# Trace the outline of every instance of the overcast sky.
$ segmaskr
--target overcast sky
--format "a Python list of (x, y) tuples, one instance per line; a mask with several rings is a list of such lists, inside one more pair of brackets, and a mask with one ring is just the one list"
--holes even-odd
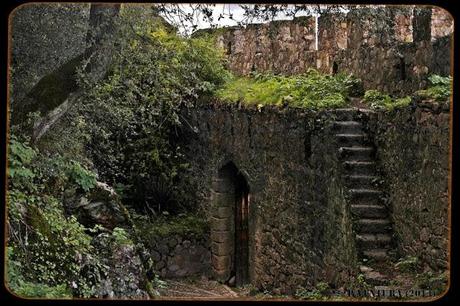
[[(242, 21), (244, 18), (244, 9), (241, 8), (239, 4), (216, 4), (210, 7), (213, 13), (214, 22), (218, 27), (233, 26), (237, 25), (237, 21)], [(195, 18), (195, 22), (197, 26), (197, 29), (208, 28), (211, 26), (209, 22), (203, 21), (202, 15), (197, 17), (199, 18)], [(188, 13), (192, 13), (194, 9), (190, 6), (195, 4), (180, 4), (180, 6), (184, 11)], [(287, 17), (284, 13), (280, 13), (274, 20), (292, 19), (292, 17)], [(306, 16), (310, 14), (304, 11), (296, 14), (296, 16)], [(260, 23), (266, 21), (260, 20), (252, 20), (252, 23)], [(186, 31), (191, 31), (191, 23), (188, 23)], [(218, 21), (219, 14), (223, 14), (226, 18), (223, 18)], [(184, 28), (179, 28), (180, 33), (184, 33)], [(228, 18), (229, 13), (233, 15), (233, 19)], [(178, 17), (173, 19), (178, 23), (180, 23)]]

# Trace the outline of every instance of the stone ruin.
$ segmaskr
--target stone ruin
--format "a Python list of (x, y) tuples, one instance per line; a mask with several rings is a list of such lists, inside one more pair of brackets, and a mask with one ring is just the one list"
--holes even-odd
[[(343, 109), (318, 111), (271, 107), (255, 108), (216, 104), (185, 109), (183, 115), (192, 129), (185, 130), (180, 144), (191, 166), (189, 183), (196, 191), (197, 201), (204, 209), (211, 230), (202, 244), (207, 251), (197, 256), (195, 273), (203, 273), (228, 284), (251, 284), (258, 288), (291, 294), (300, 286), (309, 286), (320, 280), (338, 286), (349, 283), (354, 274), (364, 273), (366, 281), (373, 285), (385, 285), (389, 280), (386, 271), (363, 266), (368, 261), (384, 261), (416, 255), (426, 268), (435, 271), (447, 271), (449, 264), (448, 243), (448, 197), (450, 105), (421, 100), (417, 105), (387, 112), (356, 109)], [(429, 74), (449, 75), (453, 20), (440, 8), (357, 9), (347, 14), (323, 14), (318, 19), (318, 33), (312, 16), (292, 20), (250, 25), (245, 28), (227, 28), (216, 31), (218, 44), (226, 50), (229, 68), (236, 74), (247, 75), (252, 71), (290, 74), (301, 73), (312, 67), (326, 73), (350, 72), (363, 79), (365, 88), (383, 90), (393, 94), (408, 94), (423, 87)], [(160, 270), (175, 274), (177, 262), (173, 260), (174, 265), (164, 264)], [(173, 259), (177, 255), (162, 254)]]
[(214, 30), (200, 30), (195, 35), (216, 31), (218, 45), (225, 50), (229, 62), (227, 67), (237, 75), (247, 75), (253, 72), (270, 72), (284, 74), (298, 74), (313, 68), (325, 73), (335, 73), (339, 72), (352, 73), (363, 80), (365, 88), (376, 89), (396, 95), (409, 94), (427, 85), (427, 77), (431, 74), (450, 75), (450, 55), (453, 26), (453, 20), (447, 11), (437, 7), (423, 7), (397, 6), (395, 7), (361, 8), (351, 10), (347, 13), (323, 13), (317, 19), (313, 16), (299, 17), (292, 20), (274, 21), (262, 24), (250, 24), (245, 27), (231, 27)]

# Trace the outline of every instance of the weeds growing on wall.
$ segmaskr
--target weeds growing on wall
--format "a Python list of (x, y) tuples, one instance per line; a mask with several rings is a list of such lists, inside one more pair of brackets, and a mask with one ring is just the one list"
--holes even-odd
[(222, 101), (230, 103), (241, 103), (251, 105), (270, 105), (285, 106), (316, 109), (342, 107), (346, 105), (348, 96), (359, 95), (358, 89), (360, 84), (359, 80), (353, 77), (342, 74), (333, 75), (325, 75), (313, 69), (309, 69), (305, 74), (290, 76), (285, 76), (269, 74), (256, 74), (250, 77), (237, 77), (225, 84), (216, 94)]
[(452, 89), (452, 79), (450, 76), (444, 77), (437, 75), (431, 75), (429, 78), (430, 85), (427, 89), (418, 91), (415, 93), (423, 98), (432, 99), (443, 102), (448, 100), (451, 95)]
[(406, 106), (411, 103), (411, 97), (407, 96), (402, 98), (393, 98), (388, 95), (377, 90), (366, 90), (363, 101), (368, 104), (371, 109), (384, 109), (391, 110), (397, 108)]

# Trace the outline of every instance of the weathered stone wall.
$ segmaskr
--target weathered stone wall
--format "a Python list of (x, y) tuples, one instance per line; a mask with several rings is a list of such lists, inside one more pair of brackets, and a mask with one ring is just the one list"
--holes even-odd
[(441, 37), (451, 34), (453, 32), (454, 22), (452, 16), (446, 11), (439, 7), (433, 7), (432, 13), (431, 26), (431, 36), (432, 40)]
[(447, 267), (448, 255), (448, 206), (449, 146), (449, 134), (450, 116), (448, 106), (425, 102), (418, 107), (389, 112), (379, 113), (371, 128), (376, 140), (378, 159), (384, 175), (390, 202), (392, 206), (392, 215), (399, 253), (403, 256), (416, 256), (425, 264), (436, 270), (444, 271)]
[(253, 24), (249, 25), (244, 29), (234, 27), (226, 29), (218, 37), (218, 45), (226, 50), (229, 60), (229, 69), (244, 75), (248, 74), (252, 71), (265, 71), (270, 70), (280, 73), (288, 71), (295, 73), (302, 72), (302, 67), (314, 65), (315, 35), (315, 19), (312, 17), (301, 17), (292, 21), (276, 21), (264, 24)]
[(251, 283), (260, 288), (293, 293), (297, 287), (315, 284), (319, 279), (337, 284), (345, 282), (354, 270), (356, 258), (351, 224), (342, 186), (335, 140), (332, 130), (334, 113), (301, 111), (293, 109), (279, 110), (270, 108), (261, 110), (211, 106), (192, 110), (185, 116), (192, 127), (196, 127), (196, 134), (189, 130), (184, 138), (186, 153), (192, 167), (191, 184), (196, 187), (198, 201), (207, 213), (207, 218), (211, 221), (213, 201), (216, 196), (211, 188), (220, 168), (232, 161), (249, 183), (249, 272)]
[[(276, 293), (293, 293), (298, 286), (309, 286), (320, 280), (340, 286), (356, 275), (357, 261), (352, 222), (344, 190), (333, 123), (340, 113), (332, 110), (319, 112), (295, 109), (281, 109), (266, 107), (259, 109), (211, 105), (184, 110), (184, 115), (189, 125), (184, 131), (182, 143), (191, 166), (189, 183), (196, 191), (196, 198), (212, 228), (217, 195), (213, 182), (220, 178), (219, 170), (230, 162), (234, 163), (249, 184), (249, 271), (251, 283), (259, 288), (272, 290)], [(388, 197), (399, 257), (417, 256), (434, 269), (445, 270), (447, 263), (447, 213), (448, 209), (447, 196), (449, 120), (448, 107), (434, 104), (434, 109), (425, 109), (426, 102), (414, 109), (410, 107), (390, 112), (382, 112), (359, 115), (371, 138), (375, 138), (378, 164)]]
[(402, 42), (413, 42), (413, 37), (412, 32), (413, 34), (412, 20), (413, 16), (412, 12), (412, 8), (408, 7), (403, 7), (395, 9), (394, 18), (394, 25), (395, 37), (397, 41)]
[(317, 69), (325, 73), (332, 73), (334, 64), (333, 60), (339, 51), (347, 48), (348, 39), (348, 26), (345, 14), (322, 14), (318, 19), (318, 48), (316, 66)]
[(449, 74), (451, 45), (437, 42), (443, 37), (452, 33), (453, 27), (450, 15), (442, 9), (419, 6), (397, 6), (395, 7), (363, 8), (350, 10), (348, 14), (334, 13), (325, 13), (318, 17), (318, 50), (315, 49), (316, 40), (315, 21), (314, 17), (301, 17), (288, 21), (276, 21), (264, 24), (252, 24), (244, 28), (233, 27), (215, 30), (219, 46), (226, 50), (229, 62), (229, 69), (239, 75), (248, 75), (251, 71), (287, 74), (296, 74), (305, 72), (311, 67), (326, 73), (346, 72), (352, 73), (363, 80), (365, 88), (382, 90), (395, 95), (406, 95), (426, 86), (428, 76), (433, 73), (441, 73), (445, 75)]
[(169, 237), (159, 237), (153, 241), (148, 242), (150, 250), (151, 256), (155, 264), (155, 271), (163, 278), (178, 278), (191, 276), (210, 275), (210, 263), (211, 257), (209, 241), (209, 236), (197, 238), (198, 237), (183, 237), (179, 235), (174, 235)]

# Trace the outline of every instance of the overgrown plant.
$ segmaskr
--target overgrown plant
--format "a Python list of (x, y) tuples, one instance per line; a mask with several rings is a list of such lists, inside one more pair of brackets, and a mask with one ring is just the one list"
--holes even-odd
[(370, 108), (375, 109), (381, 109), (392, 110), (396, 108), (407, 106), (411, 103), (411, 97), (407, 96), (402, 98), (393, 98), (389, 95), (381, 92), (377, 90), (367, 90), (364, 95), (363, 101), (368, 104)]
[(313, 289), (301, 288), (297, 289), (297, 290), (294, 296), (297, 298), (301, 299), (310, 300), (323, 300), (328, 298), (328, 292), (330, 288), (328, 284), (324, 282), (318, 282)]
[(98, 279), (105, 272), (103, 266), (99, 262), (95, 251), (91, 245), (91, 238), (87, 233), (87, 229), (77, 221), (74, 216), (66, 216), (63, 204), (59, 201), (65, 188), (80, 188), (84, 190), (92, 187), (87, 182), (89, 176), (94, 179), (95, 175), (78, 163), (64, 159), (59, 156), (46, 156), (29, 146), (26, 140), (22, 140), (13, 135), (10, 139), (8, 159), (9, 163), (7, 202), (8, 212), (8, 245), (10, 249), (7, 270), (11, 269), (9, 281), (10, 288), (18, 294), (45, 296), (65, 295), (70, 291), (72, 295), (88, 297), (92, 295)]
[(451, 95), (452, 89), (452, 77), (448, 76), (449, 77), (444, 77), (434, 74), (429, 77), (430, 86), (426, 89), (417, 91), (416, 94), (424, 98), (432, 99), (443, 102), (448, 100)]
[(217, 95), (222, 101), (232, 103), (241, 102), (242, 104), (257, 105), (274, 105), (281, 106), (285, 105), (293, 107), (317, 109), (326, 108), (336, 108), (345, 106), (347, 103), (348, 96), (359, 95), (360, 81), (354, 77), (341, 74), (332, 76), (323, 74), (313, 69), (309, 69), (306, 73), (294, 76), (287, 76), (268, 74), (255, 74), (251, 77), (245, 77), (235, 78), (231, 81), (225, 84), (221, 89), (217, 91)]
[[(161, 181), (173, 193), (173, 201), (166, 203), (147, 203), (151, 207), (163, 207), (168, 210), (175, 210), (171, 206), (189, 202), (182, 197), (187, 195), (184, 189), (178, 187), (179, 174), (187, 170), (188, 166), (176, 141), (183, 123), (180, 113), (181, 107), (196, 104), (199, 98), (212, 95), (216, 88), (228, 78), (229, 74), (224, 68), (223, 53), (215, 48), (212, 42), (203, 38), (191, 39), (184, 39), (170, 32), (155, 20), (138, 21), (135, 12), (128, 9), (121, 14), (123, 19), (118, 51), (115, 55), (113, 64), (108, 77), (103, 81), (93, 86), (89, 83), (89, 92), (79, 109), (85, 121), (94, 123), (87, 125), (89, 137), (87, 151), (103, 180), (111, 184), (121, 184), (125, 187), (123, 191), (126, 197), (131, 196), (132, 203), (141, 206), (156, 194), (154, 181)], [(81, 81), (85, 83), (84, 76)]]

